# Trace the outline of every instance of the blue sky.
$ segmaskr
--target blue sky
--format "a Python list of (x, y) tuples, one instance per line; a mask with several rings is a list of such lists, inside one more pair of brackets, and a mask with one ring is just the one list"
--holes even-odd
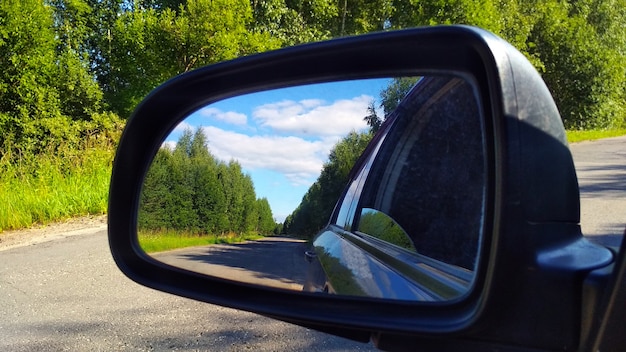
[(166, 139), (165, 144), (173, 146), (184, 130), (202, 128), (207, 137), (209, 150), (217, 158), (226, 162), (234, 158), (241, 164), (244, 171), (252, 177), (258, 197), (267, 197), (276, 220), (280, 222), (295, 209), (310, 186), (317, 178), (334, 144), (352, 130), (363, 131), (368, 127), (363, 120), (368, 105), (374, 98), (378, 103), (380, 91), (389, 84), (390, 79), (371, 79), (369, 80), (347, 81), (301, 86), (256, 93), (228, 99), (207, 106), (190, 115)]

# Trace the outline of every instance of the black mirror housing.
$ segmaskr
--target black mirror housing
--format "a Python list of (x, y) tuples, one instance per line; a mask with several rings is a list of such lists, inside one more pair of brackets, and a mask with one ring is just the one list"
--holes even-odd
[[(421, 346), (426, 350), (458, 350), (460, 346), (499, 346), (503, 348), (521, 346), (550, 350), (577, 348), (581, 331), (581, 285), (586, 274), (613, 261), (612, 252), (583, 239), (579, 224), (579, 199), (577, 179), (559, 113), (547, 88), (534, 68), (518, 51), (501, 39), (483, 30), (464, 26), (422, 28), (373, 34), (299, 46), (243, 58), (202, 68), (176, 77), (154, 90), (137, 108), (127, 125), (120, 142), (114, 163), (109, 199), (109, 244), (117, 265), (131, 279), (148, 287), (197, 300), (250, 311), (335, 334), (366, 341), (373, 337), (380, 348), (393, 349)], [(166, 266), (147, 256), (140, 248), (137, 239), (137, 214), (142, 182), (153, 157), (167, 134), (186, 116), (206, 104), (237, 95), (293, 85), (343, 79), (432, 74), (456, 74), (473, 83), (481, 100), (487, 137), (487, 198), (484, 233), (475, 282), (471, 291), (460, 299), (439, 304), (376, 300), (287, 292), (214, 278)]]

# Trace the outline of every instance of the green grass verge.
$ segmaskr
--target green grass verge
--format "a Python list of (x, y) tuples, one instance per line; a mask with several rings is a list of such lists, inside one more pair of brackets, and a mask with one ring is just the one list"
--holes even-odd
[(567, 138), (569, 143), (574, 143), (584, 141), (588, 141), (620, 136), (626, 135), (626, 129), (614, 129), (610, 130), (594, 130), (572, 131), (566, 131)]
[(140, 230), (138, 234), (139, 243), (142, 249), (147, 253), (159, 252), (182, 248), (201, 246), (216, 244), (226, 244), (243, 242), (249, 240), (255, 240), (265, 237), (258, 234), (251, 234), (237, 235), (232, 233), (218, 236), (212, 235), (199, 235), (194, 233), (171, 230), (161, 230), (157, 231), (149, 230)]
[(36, 223), (43, 224), (76, 216), (92, 214), (105, 214), (107, 209), (108, 191), (113, 154), (112, 150), (94, 148), (80, 151), (73, 154), (39, 156), (29, 162), (19, 163), (0, 163), (0, 223), (0, 231), (29, 227)]

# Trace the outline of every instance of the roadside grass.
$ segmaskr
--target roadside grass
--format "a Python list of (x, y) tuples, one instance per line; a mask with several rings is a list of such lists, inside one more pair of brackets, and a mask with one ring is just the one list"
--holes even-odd
[(0, 161), (0, 221), (0, 231), (30, 227), (34, 224), (43, 224), (76, 216), (105, 214), (107, 209), (108, 191), (113, 155), (113, 149), (92, 148), (79, 151), (42, 155), (23, 162), (11, 163)]
[(566, 131), (567, 139), (569, 143), (574, 143), (584, 141), (589, 141), (601, 139), (626, 135), (626, 129), (613, 129), (609, 130), (592, 130), (570, 131)]
[(227, 244), (238, 243), (250, 240), (257, 240), (266, 236), (254, 233), (239, 235), (234, 233), (230, 233), (222, 235), (202, 235), (195, 233), (176, 230), (138, 230), (138, 240), (141, 248), (147, 253), (152, 253), (190, 247), (218, 244)]

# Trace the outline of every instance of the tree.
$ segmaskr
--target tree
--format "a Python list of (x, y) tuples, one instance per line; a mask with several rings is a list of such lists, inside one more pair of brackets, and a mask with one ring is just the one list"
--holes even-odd
[(243, 206), (241, 223), (239, 229), (240, 234), (254, 231), (258, 232), (259, 214), (257, 199), (253, 183), (251, 177), (244, 173), (242, 181), (243, 191), (242, 200)]
[(462, 24), (475, 25), (492, 31), (498, 33), (503, 27), (503, 23), (501, 13), (502, 9), (506, 9), (505, 4), (506, 0), (502, 1), (492, 0), (426, 0), (420, 1), (404, 0), (395, 0), (393, 3), (393, 13), (389, 21), (391, 28), (406, 28), (412, 26), (439, 25), (440, 24)]
[(6, 149), (8, 143), (27, 144), (31, 142), (38, 144), (33, 136), (32, 125), (34, 119), (41, 118), (53, 118), (60, 116), (60, 109), (58, 101), (58, 93), (51, 82), (56, 79), (56, 68), (55, 64), (57, 43), (52, 26), (52, 15), (50, 9), (39, 1), (33, 0), (23, 1), (9, 0), (0, 2), (0, 63), (0, 131), (0, 137), (1, 145)]
[(626, 11), (623, 0), (530, 1), (510, 0), (425, 0), (421, 1), (397, 0), (393, 2), (394, 10), (389, 20), (390, 28), (403, 28), (411, 26), (443, 24), (470, 24), (489, 30), (509, 41), (523, 53), (540, 72), (550, 89), (560, 111), (566, 128), (578, 129), (618, 127), (623, 124), (626, 113), (625, 85), (626, 71), (622, 62), (626, 61), (626, 32), (623, 25)]
[(180, 138), (172, 154), (170, 174), (171, 182), (171, 201), (168, 205), (168, 211), (171, 218), (172, 227), (176, 229), (195, 229), (199, 227), (199, 221), (197, 213), (194, 207), (194, 178), (190, 154), (192, 139), (192, 131), (186, 130)]
[(284, 223), (284, 231), (288, 233), (303, 236), (313, 236), (327, 223), (336, 203), (349, 180), (350, 172), (372, 138), (373, 134), (351, 132), (334, 146), (329, 155), (329, 159), (324, 165), (320, 175), (306, 193), (297, 208), (287, 218)]
[(229, 194), (227, 206), (228, 212), (228, 219), (229, 227), (226, 229), (230, 232), (237, 232), (242, 230), (244, 226), (244, 200), (246, 188), (245, 187), (245, 181), (241, 170), (241, 166), (236, 160), (231, 160), (227, 166), (225, 175), (223, 175), (224, 187), (224, 191)]
[(203, 235), (228, 233), (232, 232), (241, 234), (255, 231), (269, 234), (276, 227), (267, 198), (257, 199), (251, 176), (242, 173), (241, 167), (234, 159), (227, 164), (214, 158), (208, 149), (205, 135), (200, 127), (194, 132), (186, 129), (177, 142), (175, 149), (162, 148), (158, 151), (144, 181), (141, 197), (138, 224), (143, 229), (176, 230)]
[(330, 32), (324, 25), (332, 11), (332, 4), (328, 4), (331, 10), (323, 11), (324, 6), (314, 6), (311, 10), (315, 9), (322, 10), (322, 13), (315, 14), (310, 17), (306, 15), (311, 13), (305, 10), (294, 1), (290, 1), (280, 0), (253, 0), (251, 3), (254, 20), (251, 24), (251, 30), (255, 32), (268, 34), (271, 37), (279, 40), (281, 46), (287, 46), (330, 38)]
[(152, 6), (135, 8), (131, 11), (120, 11), (111, 28), (107, 30), (107, 42), (100, 43), (109, 47), (99, 51), (106, 68), (99, 74), (98, 78), (103, 87), (105, 99), (120, 116), (128, 117), (137, 104), (155, 87), (174, 76), (205, 65), (279, 47), (281, 43), (265, 32), (250, 30), (253, 18), (250, 3), (245, 0), (189, 0), (175, 10), (169, 6)]
[(357, 0), (344, 0), (338, 2), (338, 13), (334, 23), (334, 28), (333, 32), (334, 36), (339, 36), (360, 34), (387, 29), (390, 24), (389, 20), (394, 11), (393, 0), (377, 0), (373, 1)]
[(369, 103), (366, 111), (367, 115), (363, 118), (370, 127), (370, 133), (376, 133), (382, 125), (387, 116), (391, 114), (414, 86), (419, 79), (419, 77), (400, 77), (392, 79), (391, 83), (380, 92), (380, 98), (381, 102), (378, 106), (383, 109), (383, 117), (379, 117), (376, 108), (376, 103), (374, 99)]
[(367, 114), (364, 118), (364, 119), (370, 128), (371, 133), (376, 133), (379, 129), (381, 126), (383, 121), (378, 115), (376, 111), (375, 101), (373, 99), (368, 105), (367, 110)]
[(535, 45), (531, 50), (541, 60), (543, 67), (542, 75), (551, 91), (567, 129), (579, 129), (618, 127), (623, 124), (626, 107), (624, 92), (626, 73), (623, 63), (626, 58), (619, 50), (624, 48), (624, 40), (609, 43), (602, 40), (597, 29), (587, 21), (589, 17), (577, 10), (571, 10), (557, 1), (536, 4), (540, 11), (531, 33)]
[(140, 228), (161, 229), (168, 229), (174, 227), (171, 217), (174, 210), (172, 206), (172, 184), (173, 180), (171, 176), (173, 166), (171, 162), (172, 155), (170, 150), (163, 148), (158, 151), (146, 176), (144, 181), (140, 200), (140, 204), (138, 218), (138, 225)]
[(380, 94), (381, 103), (380, 105), (383, 109), (385, 118), (392, 113), (404, 98), (409, 91), (410, 91), (419, 79), (418, 77), (401, 77), (393, 79), (389, 86), (382, 90)]
[(226, 206), (220, 184), (217, 175), (217, 166), (214, 160), (208, 158), (198, 159), (193, 160), (194, 183), (193, 181), (193, 205), (198, 217), (198, 227), (200, 232), (206, 234), (216, 234), (222, 231), (219, 226), (220, 222), (220, 215), (222, 211)]
[[(81, 121), (91, 121), (96, 114), (102, 117), (101, 99), (102, 92), (87, 71), (87, 60), (82, 59), (82, 46), (79, 44), (84, 36), (85, 29), (78, 28), (80, 21), (74, 19), (83, 17), (82, 9), (71, 12), (70, 8), (82, 8), (83, 3), (78, 0), (71, 1), (76, 7), (64, 6), (67, 16), (55, 16), (52, 8), (36, 0), (19, 1), (9, 0), (0, 3), (0, 97), (0, 146), (2, 155), (35, 155), (45, 151), (54, 153), (60, 145), (71, 146), (78, 145), (86, 127)], [(65, 23), (74, 23), (70, 30)]]
[(274, 232), (278, 225), (274, 221), (270, 205), (266, 197), (262, 197), (264, 198), (257, 199), (258, 221), (257, 227), (257, 231), (264, 234), (268, 234)]

